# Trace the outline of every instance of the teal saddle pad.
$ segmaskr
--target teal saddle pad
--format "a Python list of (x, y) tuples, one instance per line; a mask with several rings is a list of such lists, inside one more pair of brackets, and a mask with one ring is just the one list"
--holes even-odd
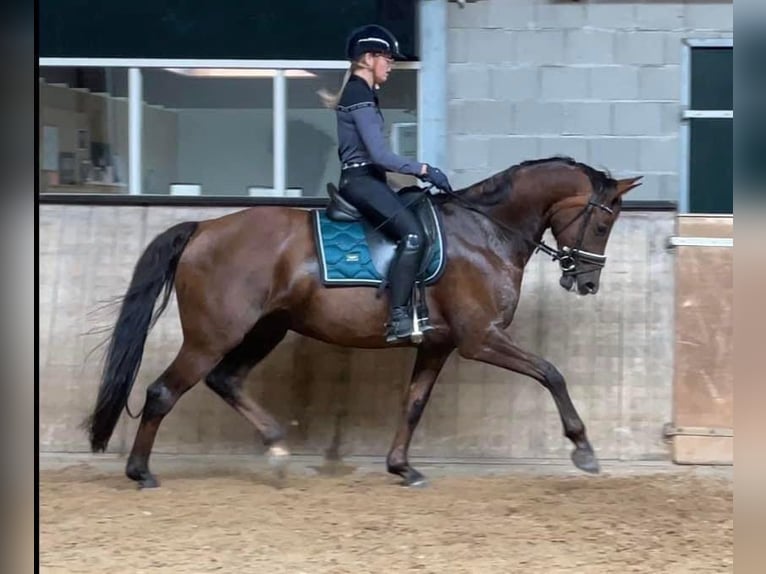
[[(314, 210), (315, 232), (322, 282), (328, 286), (378, 286), (383, 282), (395, 251), (395, 243), (385, 237), (366, 222), (358, 221), (337, 221), (329, 218), (324, 209)], [(434, 231), (432, 241), (425, 256), (428, 262), (424, 270), (422, 265), (418, 280), (428, 285), (438, 280), (445, 264), (445, 251), (440, 223), (432, 205), (428, 206), (433, 213)]]

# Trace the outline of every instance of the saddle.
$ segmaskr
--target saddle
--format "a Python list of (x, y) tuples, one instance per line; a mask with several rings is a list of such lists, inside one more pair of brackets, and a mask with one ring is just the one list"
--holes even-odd
[[(396, 250), (396, 243), (372, 225), (351, 205), (340, 196), (336, 186), (329, 182), (327, 186), (329, 202), (325, 208), (314, 210), (313, 216), (318, 259), (322, 283), (327, 287), (342, 286), (368, 286), (377, 287), (377, 297), (381, 296), (388, 285), (388, 272)], [(422, 340), (422, 329), (427, 329), (429, 312), (426, 302), (425, 287), (438, 281), (445, 267), (446, 253), (442, 228), (438, 211), (434, 208), (429, 194), (417, 186), (400, 189), (398, 194), (419, 220), (424, 231), (424, 249), (416, 277), (414, 292), (410, 302), (415, 327), (411, 339), (415, 342)]]
[[(373, 264), (381, 277), (386, 278), (396, 249), (396, 243), (384, 235), (382, 231), (376, 229), (363, 218), (359, 211), (340, 196), (337, 187), (331, 183), (327, 183), (327, 190), (330, 200), (325, 210), (328, 219), (339, 222), (359, 222), (362, 226)], [(441, 228), (436, 210), (432, 206), (429, 194), (417, 186), (408, 186), (399, 191), (398, 195), (419, 220), (424, 231), (423, 241), (425, 245), (416, 280), (430, 285), (437, 277), (429, 277), (433, 258), (437, 249), (441, 252)], [(386, 285), (385, 279), (380, 286), (381, 291)]]

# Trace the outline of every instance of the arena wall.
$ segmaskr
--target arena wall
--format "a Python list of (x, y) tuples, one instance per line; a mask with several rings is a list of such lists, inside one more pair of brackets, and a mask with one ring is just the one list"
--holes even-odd
[[(551, 360), (566, 376), (571, 395), (585, 421), (594, 446), (602, 458), (629, 460), (667, 459), (670, 453), (661, 429), (672, 417), (674, 322), (674, 257), (664, 244), (675, 228), (675, 212), (623, 212), (610, 240), (600, 293), (584, 298), (561, 290), (557, 265), (538, 253), (527, 267), (520, 306), (510, 330), (522, 346)], [(111, 326), (117, 308), (108, 302), (123, 294), (141, 251), (156, 234), (178, 221), (216, 217), (234, 208), (196, 207), (51, 205), (40, 205), (40, 286), (39, 343), (40, 451), (46, 453), (78, 453), (88, 451), (86, 436), (79, 426), (94, 402), (106, 328)], [(399, 414), (400, 393), (409, 376), (414, 358), (414, 350), (363, 350), (339, 348), (291, 334), (250, 376), (248, 388), (289, 430), (289, 441), (295, 453), (383, 456), (389, 446)], [(533, 380), (486, 365), (464, 360), (454, 354), (445, 366), (411, 447), (414, 456), (494, 460), (567, 459), (570, 445), (562, 435), (557, 411), (549, 394)], [(201, 383), (181, 399), (160, 429), (155, 453), (259, 453), (263, 449), (253, 428)], [(174, 301), (149, 335), (143, 363), (130, 403), (135, 413), (142, 407), (145, 387), (167, 366), (180, 345), (180, 330)], [(123, 416), (109, 448), (112, 453), (126, 453), (132, 443), (137, 423)]]

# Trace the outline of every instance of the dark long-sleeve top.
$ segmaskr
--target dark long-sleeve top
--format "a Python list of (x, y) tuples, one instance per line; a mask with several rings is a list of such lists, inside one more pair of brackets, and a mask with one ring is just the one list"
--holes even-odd
[(341, 164), (360, 163), (372, 163), (392, 172), (418, 176), (421, 169), (421, 164), (395, 154), (389, 147), (384, 134), (384, 119), (379, 107), (377, 95), (364, 79), (356, 75), (352, 75), (346, 85), (336, 108), (337, 120), (337, 131), (339, 146), (339, 156)]

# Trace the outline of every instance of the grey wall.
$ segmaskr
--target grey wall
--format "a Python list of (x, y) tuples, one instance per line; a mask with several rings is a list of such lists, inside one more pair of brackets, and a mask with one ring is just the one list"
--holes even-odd
[(645, 174), (644, 184), (630, 199), (679, 199), (681, 54), (683, 38), (732, 37), (733, 2), (618, 2), (614, 1), (562, 2), (547, 0), (479, 0), (460, 9), (456, 3), (449, 4), (449, 137), (450, 167), (455, 185), (467, 185), (520, 161), (534, 157), (566, 154), (621, 176)]
[[(663, 248), (666, 237), (674, 232), (674, 213), (623, 213), (610, 238), (601, 289), (596, 297), (579, 297), (560, 288), (558, 267), (542, 254), (532, 258), (524, 278), (521, 302), (510, 331), (522, 347), (550, 359), (566, 376), (572, 398), (584, 419), (595, 448), (603, 458), (632, 460), (666, 458), (669, 452), (662, 438), (662, 425), (672, 419), (674, 256)], [(41, 205), (40, 212), (39, 294), (40, 452), (87, 452), (86, 436), (78, 427), (95, 399), (102, 348), (90, 354), (106, 336), (117, 309), (103, 304), (123, 294), (141, 251), (154, 236), (178, 221), (214, 217), (234, 210), (218, 208), (135, 207)], [(248, 389), (287, 426), (289, 443), (295, 452), (322, 454), (339, 432), (341, 454), (385, 455), (399, 414), (400, 393), (412, 370), (413, 350), (349, 350), (291, 335), (249, 376)], [(414, 442), (413, 454), (431, 457), (476, 457), (488, 459), (568, 459), (570, 444), (562, 436), (558, 415), (549, 393), (533, 380), (477, 362), (463, 360), (454, 354), (441, 375)], [(215, 453), (260, 452), (260, 443), (250, 425), (200, 383), (181, 399), (164, 423), (157, 438), (157, 452)], [(174, 299), (150, 335), (130, 405), (136, 413), (141, 407), (146, 386), (162, 372), (179, 348), (181, 337)], [(131, 446), (137, 423), (124, 416), (109, 449), (124, 453)]]

